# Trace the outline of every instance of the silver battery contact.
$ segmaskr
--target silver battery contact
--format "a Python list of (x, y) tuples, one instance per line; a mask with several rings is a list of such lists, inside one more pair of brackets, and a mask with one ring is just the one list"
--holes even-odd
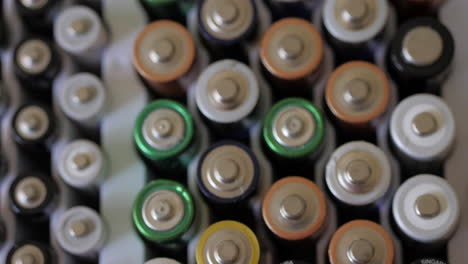
[(100, 120), (101, 114), (104, 110), (107, 96), (106, 91), (102, 82), (97, 76), (89, 73), (79, 73), (70, 77), (63, 82), (58, 92), (59, 105), (67, 117), (83, 126), (87, 128), (97, 128)]
[(323, 23), (328, 32), (336, 39), (342, 42), (352, 44), (362, 44), (375, 38), (378, 34), (384, 30), (389, 16), (389, 9), (387, 0), (327, 0), (323, 6)]
[(247, 118), (254, 110), (260, 97), (259, 86), (256, 76), (250, 68), (242, 63), (234, 60), (223, 60), (212, 64), (202, 72), (197, 82), (196, 89), (196, 100), (198, 108), (205, 117), (216, 123), (227, 124), (239, 122)]
[(14, 202), (20, 209), (24, 209), (24, 211), (33, 210), (39, 208), (44, 207), (47, 202), (48, 194), (49, 190), (46, 184), (39, 178), (30, 176), (32, 177), (26, 177), (17, 182), (13, 190), (14, 195), (13, 196)]
[(325, 179), (330, 192), (342, 203), (354, 206), (364, 206), (374, 203), (384, 196), (390, 186), (392, 173), (389, 160), (385, 153), (379, 148), (372, 144), (362, 141), (355, 141), (343, 145), (334, 151), (329, 160), (326, 167), (326, 174)]
[(51, 122), (49, 114), (46, 110), (41, 107), (34, 105), (30, 105), (25, 107), (24, 107), (17, 112), (14, 122), (14, 128), (16, 133), (23, 141), (30, 142), (37, 141), (45, 138), (50, 131), (51, 127)]
[(18, 49), (16, 53), (16, 59), (15, 57), (16, 64), (24, 73), (32, 75), (39, 75), (44, 72), (48, 69), (52, 62), (52, 52), (49, 45), (43, 41), (39, 39), (32, 39), (23, 43)]
[(459, 201), (453, 189), (445, 179), (434, 175), (426, 174), (422, 174), (413, 177), (404, 182), (397, 191), (393, 199), (393, 204), (392, 208), (395, 221), (401, 231), (411, 239), (423, 243), (439, 243), (448, 240), (456, 228), (460, 217), (460, 212)]
[(105, 175), (105, 158), (103, 153), (98, 145), (91, 141), (83, 139), (79, 139), (71, 142), (64, 146), (59, 155), (57, 156), (55, 161), (59, 175), (68, 184), (76, 188), (91, 191), (96, 191), (99, 187)]
[(7, 260), (7, 264), (30, 264), (28, 263), (37, 264), (46, 264), (50, 263), (51, 259), (46, 252), (43, 251), (45, 250), (34, 243), (28, 243), (26, 242), (12, 249), (9, 254)]
[(56, 223), (57, 223), (54, 232), (60, 246), (68, 252), (74, 255), (91, 258), (96, 258), (99, 251), (104, 244), (107, 236), (106, 226), (100, 216), (93, 209), (82, 206), (77, 206), (69, 209), (62, 214), (61, 214)]
[(453, 146), (455, 139), (455, 133), (456, 131), (454, 117), (448, 105), (439, 97), (428, 94), (419, 94), (407, 98), (400, 103), (393, 112), (390, 123), (390, 136), (397, 150), (405, 157), (413, 161), (428, 162), (440, 162), (446, 158)]
[(74, 56), (77, 60), (90, 66), (99, 67), (103, 50), (107, 40), (107, 32), (98, 14), (91, 8), (84, 6), (73, 6), (62, 11), (56, 18), (54, 24), (54, 35), (56, 43), (64, 50)]

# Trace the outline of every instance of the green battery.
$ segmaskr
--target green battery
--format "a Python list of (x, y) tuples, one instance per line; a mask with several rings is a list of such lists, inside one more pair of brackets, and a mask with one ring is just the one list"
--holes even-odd
[(177, 172), (186, 169), (189, 164), (197, 153), (199, 148), (199, 143), (195, 136), (195, 128), (192, 116), (186, 107), (174, 101), (162, 99), (154, 101), (143, 109), (139, 114), (135, 122), (134, 135), (134, 141), (138, 150), (159, 169), (165, 172)]
[(191, 239), (194, 233), (194, 228), (195, 211), (193, 198), (187, 189), (181, 184), (175, 181), (158, 179), (151, 182), (142, 189), (137, 196), (133, 207), (133, 211), (132, 215), (134, 224), (139, 233), (146, 239), (161, 245), (172, 246), (179, 243), (184, 243)]
[(324, 118), (321, 112), (310, 102), (304, 99), (298, 98), (286, 98), (276, 103), (267, 114), (263, 124), (263, 137), (268, 150), (276, 157), (290, 160), (292, 159), (301, 160), (315, 157), (320, 151), (323, 144), (325, 132), (325, 127)]
[(183, 24), (185, 24), (185, 19), (186, 15), (190, 9), (194, 4), (192, 0), (140, 0), (142, 4), (146, 10), (151, 19), (151, 20), (155, 20), (166, 19), (174, 20)]

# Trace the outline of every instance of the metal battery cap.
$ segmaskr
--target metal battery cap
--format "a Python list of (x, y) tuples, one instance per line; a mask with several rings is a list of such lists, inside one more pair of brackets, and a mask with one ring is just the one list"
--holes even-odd
[(409, 97), (400, 102), (392, 113), (390, 121), (390, 134), (392, 141), (398, 150), (406, 157), (410, 159), (425, 162), (434, 161), (438, 162), (444, 160), (448, 155), (454, 146), (456, 131), (456, 127), (453, 114), (447, 103), (437, 96), (426, 94), (417, 94)]
[(138, 195), (133, 208), (133, 221), (139, 232), (147, 239), (159, 243), (164, 243), (174, 241), (180, 239), (183, 235), (191, 227), (194, 217), (194, 205), (192, 197), (186, 188), (182, 185), (174, 181), (166, 180), (155, 180), (146, 185)]
[(79, 122), (88, 122), (86, 121), (97, 119), (104, 110), (106, 101), (106, 91), (102, 82), (97, 76), (89, 73), (80, 73), (70, 77), (63, 82), (61, 89), (59, 89), (59, 103), (61, 108), (68, 117)]
[(310, 102), (304, 99), (296, 98), (288, 98), (282, 100), (275, 104), (267, 114), (263, 126), (263, 136), (268, 146), (272, 151), (280, 156), (288, 158), (298, 158), (313, 154), (319, 150), (324, 138), (325, 132), (325, 126), (322, 113)]
[(90, 208), (83, 206), (77, 206), (69, 209), (62, 214), (58, 219), (55, 232), (57, 240), (62, 248), (63, 248), (68, 252), (75, 255), (88, 255), (99, 251), (99, 250), (103, 245), (106, 238), (106, 228), (103, 221), (96, 211)]
[(232, 221), (222, 221), (212, 225), (206, 229), (201, 236), (196, 249), (196, 257), (197, 263), (204, 264), (233, 264), (238, 263), (255, 264), (259, 263), (260, 253), (259, 243), (254, 233), (246, 226), (238, 222)]
[(327, 215), (327, 211), (325, 197), (319, 188), (311, 181), (305, 178), (292, 176), (284, 178), (276, 182), (268, 191), (263, 201), (262, 208), (262, 213), (263, 219), (270, 230), (277, 236), (286, 240), (301, 240), (316, 236), (323, 226)]
[(394, 248), (392, 240), (389, 234), (385, 231), (383, 227), (373, 222), (365, 220), (354, 220), (343, 225), (336, 231), (331, 240), (329, 247), (329, 259), (331, 264), (373, 264), (377, 263), (386, 264), (392, 264), (394, 259)]
[(15, 55), (15, 61), (18, 67), (25, 73), (33, 75), (37, 75), (42, 73), (46, 71), (52, 62), (52, 51), (50, 45), (42, 40), (38, 39), (30, 39), (21, 43), (17, 49)]
[(223, 41), (235, 40), (243, 37), (249, 33), (256, 18), (256, 8), (254, 2), (250, 0), (205, 0), (200, 7), (199, 17), (200, 25), (208, 35), (212, 38)]
[(10, 258), (10, 263), (15, 264), (47, 264), (46, 262), (47, 258), (43, 250), (35, 245), (31, 244), (25, 244), (20, 247), (15, 249)]
[(456, 194), (453, 189), (447, 181), (441, 177), (427, 174), (422, 174), (411, 177), (399, 187), (394, 197), (392, 206), (393, 216), (397, 225), (403, 233), (413, 240), (423, 243), (440, 243), (449, 239), (458, 225), (460, 216), (460, 211), (459, 202)]
[(250, 68), (243, 63), (233, 60), (222, 60), (212, 64), (202, 72), (197, 82), (195, 93), (197, 105), (202, 114), (210, 120), (219, 123), (226, 124), (238, 122), (249, 116), (254, 110), (258, 102), (260, 96), (259, 85), (256, 76)]
[(386, 25), (389, 14), (389, 9), (387, 1), (383, 0), (332, 0), (326, 2), (323, 7), (323, 23), (328, 32), (335, 38), (343, 42), (353, 44), (360, 44), (371, 40), (376, 37), (379, 33), (383, 31)]
[(41, 107), (36, 105), (28, 105), (19, 109), (15, 116), (14, 123), (15, 132), (16, 132), (18, 136), (24, 140), (28, 140), (32, 141), (40, 139), (47, 135), (50, 131), (50, 117), (48, 112)]
[(144, 263), (145, 264), (181, 264), (181, 263), (175, 260), (167, 258), (156, 258), (149, 260)]
[(88, 140), (81, 139), (68, 143), (63, 149), (59, 157), (57, 164), (57, 170), (64, 181), (72, 186), (79, 188), (98, 187), (101, 179), (103, 177), (105, 165), (104, 156), (102, 151), (98, 145), (93, 142)]
[(234, 202), (250, 195), (257, 188), (259, 168), (258, 162), (253, 153), (244, 146), (230, 141), (226, 141), (218, 144), (209, 149), (201, 156), (199, 166), (199, 186), (202, 192), (209, 197), (213, 197), (217, 202)]
[(327, 105), (333, 114), (339, 119), (344, 122), (354, 124), (366, 124), (380, 116), (385, 112), (389, 104), (390, 82), (386, 75), (381, 69), (374, 65), (363, 61), (353, 61), (342, 65), (334, 71), (328, 81), (325, 94)]
[(102, 47), (107, 37), (107, 33), (99, 16), (92, 8), (80, 5), (71, 7), (65, 9), (58, 15), (54, 24), (54, 38), (58, 45), (68, 52), (78, 56), (91, 50)]
[(51, 0), (18, 0), (23, 6), (29, 9), (36, 10), (40, 9), (47, 5)]
[(175, 22), (167, 20), (159, 20), (148, 25), (140, 32), (133, 46), (133, 63), (138, 72), (147, 80), (151, 83), (166, 83), (174, 81), (188, 73), (195, 60), (195, 45), (192, 37), (185, 27)]
[(383, 151), (374, 145), (363, 141), (354, 141), (343, 145), (333, 152), (326, 167), (326, 183), (331, 193), (339, 200), (344, 203), (355, 206), (364, 206), (375, 202), (384, 196), (390, 186), (391, 178), (391, 169), (389, 159)]
[(194, 137), (194, 126), (192, 116), (186, 107), (174, 101), (168, 100), (157, 100), (144, 108), (138, 116), (135, 123), (134, 138), (138, 148), (146, 157), (152, 160), (161, 160), (176, 156), (185, 150), (190, 144)]
[(318, 70), (322, 61), (324, 54), (324, 47), (323, 40), (316, 28), (307, 21), (299, 18), (287, 18), (279, 21), (272, 25), (269, 30), (265, 33), (261, 43), (260, 54), (263, 65), (276, 77), (287, 80), (296, 80), (309, 76)]
[(35, 209), (40, 207), (46, 202), (48, 195), (48, 189), (45, 183), (41, 179), (36, 177), (29, 176), (25, 177), (18, 181), (14, 187), (14, 194), (15, 204), (20, 207), (24, 209)]
[(402, 55), (405, 61), (410, 64), (416, 66), (422, 67), (431, 65), (435, 63), (442, 55), (444, 49), (442, 36), (438, 32), (432, 28), (428, 26), (421, 26), (413, 29), (407, 33), (403, 40), (403, 44)]

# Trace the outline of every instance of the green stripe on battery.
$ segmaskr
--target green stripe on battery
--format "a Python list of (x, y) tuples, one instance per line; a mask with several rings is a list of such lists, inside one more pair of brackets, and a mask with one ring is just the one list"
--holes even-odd
[[(144, 108), (137, 117), (134, 130), (134, 140), (138, 148), (144, 156), (153, 161), (163, 161), (177, 156), (183, 152), (190, 144), (194, 137), (194, 125), (192, 116), (185, 106), (181, 105), (181, 104), (171, 100), (157, 100)], [(145, 140), (143, 130), (143, 125), (149, 114), (158, 109), (172, 109), (181, 115), (185, 123), (185, 131), (184, 136), (181, 142), (172, 148), (167, 150), (159, 150), (154, 148)]]
[[(324, 138), (325, 132), (325, 127), (324, 118), (321, 112), (310, 102), (301, 98), (286, 98), (275, 104), (267, 114), (263, 126), (263, 136), (266, 143), (273, 152), (280, 156), (288, 158), (298, 158), (310, 155), (319, 149)], [(277, 114), (285, 108), (289, 107), (302, 107), (308, 110), (312, 115), (315, 121), (315, 132), (313, 136), (309, 141), (309, 142), (299, 147), (292, 147), (284, 146), (275, 139), (273, 130), (274, 120)]]
[[(194, 219), (194, 202), (190, 193), (183, 185), (177, 182), (169, 180), (164, 180), (160, 179), (151, 182), (144, 187), (138, 194), (133, 207), (133, 211), (132, 215), (134, 224), (140, 234), (149, 240), (158, 243), (163, 243), (174, 242), (178, 240), (188, 231), (192, 224)], [(153, 193), (161, 190), (172, 191), (179, 195), (183, 199), (185, 212), (183, 217), (179, 224), (173, 229), (165, 231), (155, 231), (146, 225), (143, 216), (143, 206), (147, 198)]]

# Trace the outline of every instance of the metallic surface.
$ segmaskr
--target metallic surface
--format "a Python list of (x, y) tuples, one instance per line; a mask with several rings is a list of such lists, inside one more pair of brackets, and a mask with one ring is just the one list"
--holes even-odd
[(304, 78), (312, 74), (318, 70), (322, 61), (324, 54), (324, 47), (323, 40), (317, 29), (306, 20), (295, 18), (287, 18), (279, 21), (272, 25), (264, 35), (260, 45), (260, 54), (263, 65), (275, 76), (281, 79), (290, 80), (294, 80)]
[(143, 207), (143, 212), (142, 212), (145, 223), (147, 226), (156, 231), (167, 231), (172, 229), (176, 227), (181, 221), (184, 215), (185, 210), (183, 201), (181, 197), (176, 193), (171, 191), (161, 190), (154, 192), (148, 196), (144, 202)]
[(38, 106), (34, 105), (30, 105), (20, 109), (15, 118), (14, 123), (14, 127), (17, 134), (24, 140), (30, 140), (32, 141), (37, 140), (45, 136), (49, 132), (51, 124), (50, 123), (49, 114), (42, 108)]
[(18, 1), (25, 7), (33, 10), (37, 10), (42, 8), (50, 2), (52, 0), (16, 0)]
[(329, 247), (329, 259), (331, 264), (392, 264), (394, 259), (394, 253), (395, 255), (392, 239), (389, 234), (385, 231), (383, 227), (373, 222), (365, 220), (354, 220), (343, 225), (336, 231), (331, 240)]
[(26, 244), (18, 248), (17, 248), (13, 254), (12, 254), (10, 259), (12, 264), (47, 264), (46, 261), (46, 257), (42, 251), (41, 249), (34, 245), (30, 244)]
[(238, 222), (232, 221), (221, 221), (210, 226), (201, 236), (196, 249), (196, 259), (198, 264), (232, 264), (236, 263), (255, 264), (259, 263), (260, 253), (260, 248), (259, 243), (254, 233), (246, 226)]
[(381, 69), (374, 65), (363, 61), (353, 61), (342, 65), (333, 72), (328, 81), (326, 88), (325, 97), (327, 105), (334, 115), (340, 120), (346, 123), (355, 124), (364, 124), (368, 123), (382, 115), (386, 110), (388, 106), (390, 93), (390, 82), (386, 75)]
[(326, 222), (327, 210), (325, 197), (319, 188), (311, 181), (302, 177), (286, 177), (276, 182), (270, 188), (265, 196), (262, 206), (262, 213), (263, 219), (272, 233), (281, 238), (287, 240), (301, 240), (309, 238), (316, 238)]
[(17, 183), (13, 190), (15, 202), (21, 209), (35, 209), (43, 205), (47, 198), (48, 194), (48, 190), (46, 185), (41, 179), (34, 177), (30, 176), (22, 179)]
[(18, 67), (24, 72), (28, 74), (34, 75), (43, 73), (48, 68), (52, 61), (52, 54), (51, 47), (45, 42), (41, 40), (37, 39), (31, 39), (22, 43), (18, 48), (15, 55), (15, 62)]
[(430, 27), (426, 26), (421, 26), (413, 29), (407, 33), (403, 40), (403, 49), (402, 51), (403, 57), (406, 61), (406, 62), (415, 66), (428, 66), (434, 63), (441, 57), (444, 48), (443, 43), (442, 36), (435, 30)]
[(161, 150), (162, 151), (170, 149), (176, 146), (182, 142), (184, 138), (185, 132), (185, 125), (183, 117), (178, 113), (171, 109), (158, 109), (150, 113), (146, 118), (143, 124), (142, 128), (145, 141), (157, 150)]

